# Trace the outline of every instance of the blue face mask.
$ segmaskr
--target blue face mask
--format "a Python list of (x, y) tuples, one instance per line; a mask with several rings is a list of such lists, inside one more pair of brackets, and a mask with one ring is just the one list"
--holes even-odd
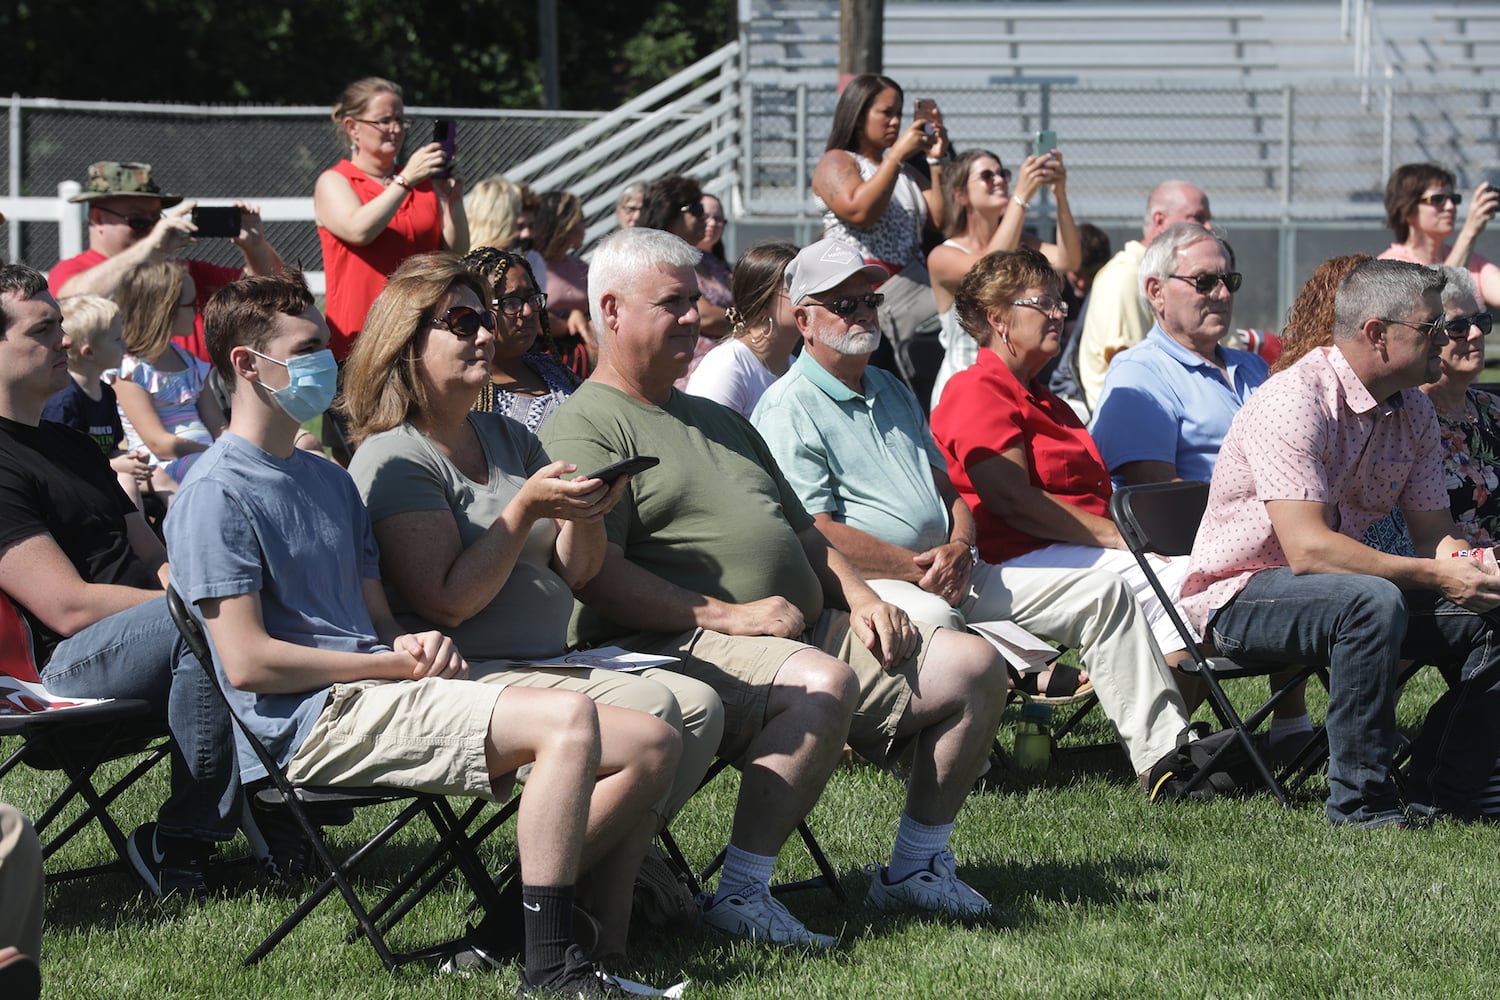
[(305, 355), (298, 355), (282, 361), (250, 349), (256, 356), (288, 368), (289, 383), (286, 387), (270, 391), (272, 397), (288, 416), (299, 423), (304, 423), (325, 412), (331, 404), (336, 394), (338, 368), (331, 351), (326, 349)]

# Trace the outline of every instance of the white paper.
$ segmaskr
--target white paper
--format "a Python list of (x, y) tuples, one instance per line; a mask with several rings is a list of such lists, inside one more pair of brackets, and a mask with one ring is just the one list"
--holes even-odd
[(606, 978), (617, 985), (628, 994), (638, 996), (671, 998), (675, 1000), (684, 996), (687, 981), (680, 982), (663, 990), (655, 989), (644, 984), (609, 974)]
[(57, 696), (47, 691), (43, 685), (18, 679), (10, 675), (0, 674), (0, 715), (27, 715), (106, 703), (112, 699), (99, 699)]
[(967, 627), (991, 643), (1019, 673), (1040, 671), (1060, 654), (1058, 649), (1007, 619), (981, 623), (969, 622)]
[(653, 667), (679, 662), (677, 657), (653, 655), (631, 652), (619, 646), (606, 646), (591, 649), (574, 651), (552, 659), (531, 662), (536, 666), (566, 666), (634, 672)]

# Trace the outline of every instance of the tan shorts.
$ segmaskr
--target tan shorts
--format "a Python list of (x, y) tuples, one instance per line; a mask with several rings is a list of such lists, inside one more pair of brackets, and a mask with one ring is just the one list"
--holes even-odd
[(639, 651), (681, 657), (681, 662), (671, 667), (716, 689), (725, 707), (725, 733), (719, 756), (737, 762), (763, 727), (772, 685), (786, 660), (811, 645), (851, 666), (861, 689), (847, 740), (860, 754), (877, 763), (893, 760), (901, 748), (895, 745), (896, 730), (908, 704), (936, 627), (915, 623), (921, 639), (917, 652), (887, 672), (850, 628), (847, 611), (825, 611), (802, 641), (772, 637), (733, 636), (702, 629), (667, 637), (647, 636), (624, 640), (621, 644)]
[(294, 784), (357, 787), (390, 787), (445, 795), (452, 794), (494, 798), (484, 751), (495, 704), (506, 683), (494, 675), (482, 681), (441, 679), (396, 682), (375, 680), (333, 685), (325, 706), (305, 741), (287, 765), (287, 776)]

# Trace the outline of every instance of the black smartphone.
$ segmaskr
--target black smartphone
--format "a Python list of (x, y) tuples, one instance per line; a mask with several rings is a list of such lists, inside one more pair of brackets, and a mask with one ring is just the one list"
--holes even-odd
[(453, 159), (456, 151), (456, 120), (439, 119), (434, 121), (433, 134), (433, 141), (440, 144), (446, 159), (446, 166), (436, 175), (447, 180), (451, 175)]
[(621, 477), (627, 475), (635, 475), (659, 464), (659, 458), (651, 456), (636, 456), (627, 458), (598, 470), (586, 477), (590, 479), (600, 479), (611, 486)]
[(196, 236), (200, 238), (233, 238), (238, 236), (242, 228), (241, 209), (236, 206), (196, 206), (191, 213), (191, 221), (197, 229)]

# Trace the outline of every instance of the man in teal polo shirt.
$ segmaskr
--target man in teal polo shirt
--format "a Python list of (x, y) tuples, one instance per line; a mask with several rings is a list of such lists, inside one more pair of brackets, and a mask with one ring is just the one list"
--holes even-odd
[[(1175, 749), (1178, 734), (1188, 725), (1186, 711), (1134, 594), (1119, 576), (1104, 571), (997, 567), (976, 560), (973, 515), (951, 484), (916, 399), (896, 377), (867, 363), (879, 340), (871, 273), (853, 250), (829, 238), (803, 249), (785, 271), (794, 318), (804, 338), (804, 351), (787, 375), (768, 389), (751, 416), (783, 474), (828, 542), (856, 567), (876, 593), (920, 621), (962, 629), (967, 622), (1009, 620), (1045, 638), (1077, 646), (1092, 669), (1095, 688), (1139, 775)], [(1055, 693), (1060, 673), (1046, 686)]]

